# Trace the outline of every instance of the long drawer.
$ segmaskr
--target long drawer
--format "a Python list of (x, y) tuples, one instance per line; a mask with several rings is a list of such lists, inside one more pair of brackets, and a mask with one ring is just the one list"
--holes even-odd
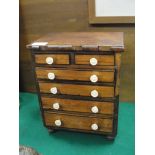
[(54, 98), (44, 97), (45, 96), (41, 97), (43, 109), (48, 110), (53, 109), (51, 110), (64, 111), (80, 112), (93, 113), (113, 115), (114, 113), (114, 103), (110, 102), (104, 102), (92, 101), (78, 100), (68, 99)]
[(39, 82), (40, 92), (43, 93), (50, 93), (54, 95), (55, 94), (73, 95), (86, 96), (95, 98), (100, 97), (114, 97), (114, 87), (112, 86), (104, 86), (88, 85), (71, 84), (57, 83), (53, 83)]
[(60, 113), (50, 112), (46, 111), (48, 112), (44, 112), (45, 124), (50, 127), (55, 127), (75, 129), (85, 130), (92, 131), (110, 132), (112, 132), (113, 126), (113, 118), (102, 118), (90, 116), (85, 117), (84, 115), (75, 115), (77, 116), (70, 114), (64, 113)]
[(42, 68), (38, 67), (37, 66), (36, 71), (37, 78), (42, 79), (59, 80), (73, 80), (82, 81), (99, 82), (114, 82), (114, 70), (92, 70), (84, 69), (86, 70), (78, 69), (72, 69), (54, 68)]

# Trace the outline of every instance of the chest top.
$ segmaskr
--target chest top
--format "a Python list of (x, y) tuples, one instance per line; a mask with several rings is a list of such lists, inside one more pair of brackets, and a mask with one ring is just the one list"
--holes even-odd
[(27, 48), (31, 49), (44, 50), (66, 50), (81, 51), (85, 50), (96, 51), (111, 51), (120, 52), (124, 50), (123, 37), (123, 33), (121, 32), (59, 32), (55, 33), (51, 33), (37, 40), (31, 44), (27, 45)]

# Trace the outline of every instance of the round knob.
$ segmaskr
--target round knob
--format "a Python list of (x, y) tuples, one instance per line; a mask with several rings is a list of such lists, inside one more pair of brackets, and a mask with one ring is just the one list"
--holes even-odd
[(50, 89), (51, 93), (53, 94), (57, 94), (57, 89), (58, 88), (54, 87)]
[(62, 122), (61, 124), (61, 120), (55, 120), (55, 125), (57, 126), (61, 126)]
[(55, 79), (55, 74), (53, 73), (48, 73), (48, 79), (53, 80)]
[(97, 65), (98, 62), (96, 58), (91, 58), (90, 60), (90, 64), (93, 66)]
[(99, 110), (97, 106), (93, 106), (91, 109), (92, 112), (94, 113), (98, 113)]
[(91, 125), (91, 129), (94, 130), (98, 130), (98, 125), (95, 123)]
[(95, 83), (96, 81), (97, 83), (98, 79), (97, 75), (91, 75), (90, 77), (90, 81)]
[(54, 61), (52, 57), (47, 57), (46, 59), (46, 63), (49, 64), (53, 64)]
[(96, 90), (92, 90), (91, 92), (91, 96), (95, 98), (98, 97), (98, 91)]
[(60, 107), (59, 103), (54, 103), (53, 105), (53, 109), (58, 110)]

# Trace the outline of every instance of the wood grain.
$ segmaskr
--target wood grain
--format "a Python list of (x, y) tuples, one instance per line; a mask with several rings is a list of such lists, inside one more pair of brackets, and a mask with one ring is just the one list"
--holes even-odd
[(100, 70), (106, 70), (104, 71), (108, 70), (106, 71), (111, 70), (113, 70), (114, 71), (116, 67), (114, 66), (105, 66), (107, 65), (103, 66), (98, 66), (84, 65), (78, 65), (74, 64), (64, 65), (57, 64), (59, 65), (54, 64), (56, 65), (49, 66), (47, 63), (47, 65), (45, 64), (41, 65), (43, 64), (36, 64), (37, 67), (46, 67), (47, 69), (50, 68), (59, 68), (74, 69), (84, 69), (89, 70), (87, 69), (99, 71)]
[(116, 53), (115, 56), (115, 64), (117, 67), (117, 72), (116, 83), (115, 94), (116, 96), (119, 95), (120, 81), (120, 73), (121, 59), (121, 54), (120, 53)]
[(69, 84), (55, 83), (51, 83), (39, 82), (40, 92), (43, 93), (50, 93), (50, 89), (54, 87), (56, 87), (58, 91), (58, 94), (73, 95), (87, 96), (91, 96), (91, 94), (90, 94), (92, 90), (97, 90), (99, 94), (99, 97), (114, 97), (114, 87), (110, 86), (98, 86), (82, 85)]
[(95, 58), (99, 61), (98, 62), (96, 66), (105, 65), (114, 65), (114, 56), (112, 55), (77, 55), (79, 54), (75, 55), (75, 63), (78, 64), (82, 65), (86, 65), (90, 64), (90, 60), (91, 58)]
[(55, 79), (62, 80), (69, 80), (86, 81), (90, 81), (91, 74), (92, 75), (97, 75), (98, 79), (98, 82), (114, 82), (114, 71), (112, 70), (107, 71), (101, 70), (97, 71), (93, 70), (89, 70), (88, 72), (88, 70), (76, 69), (69, 69), (53, 68), (41, 68), (37, 67), (36, 70), (36, 72), (37, 78), (42, 79), (48, 79), (48, 73), (54, 73), (55, 75)]
[(54, 61), (53, 64), (69, 64), (69, 55), (67, 54), (36, 54), (35, 57), (35, 63), (40, 64), (47, 64), (46, 61), (47, 56), (48, 57), (52, 57)]
[[(49, 50), (47, 49), (54, 50), (66, 49), (69, 50), (79, 50), (79, 49), (83, 50), (88, 49), (92, 47), (93, 49), (96, 48), (97, 52), (99, 48), (109, 47), (105, 49), (108, 51), (114, 50), (115, 52), (116, 47), (119, 49), (123, 51), (124, 46), (123, 39), (123, 33), (121, 32), (54, 32), (46, 35), (35, 41), (33, 42), (45, 42), (49, 43), (45, 46), (40, 46), (40, 49), (43, 50)], [(27, 48), (32, 49), (33, 47), (30, 43), (29, 45), (28, 43)]]
[(96, 132), (98, 131), (107, 132), (112, 132), (113, 126), (113, 119), (107, 118), (102, 118), (88, 117), (71, 115), (67, 114), (65, 116), (65, 114), (49, 112), (44, 112), (45, 122), (47, 126), (56, 127), (54, 122), (56, 121), (54, 120), (61, 120), (62, 122), (62, 126), (58, 128), (64, 127), (67, 128), (72, 128), (78, 130), (78, 129), (87, 130), (91, 130), (92, 132), (91, 125), (94, 123), (98, 124), (99, 128)]
[(57, 111), (61, 110), (60, 111), (64, 110), (63, 111), (83, 112), (92, 113), (91, 109), (93, 106), (97, 106), (99, 110), (98, 114), (113, 115), (114, 113), (114, 103), (110, 102), (103, 102), (93, 101), (77, 100), (67, 99), (53, 98), (45, 97), (41, 97), (43, 109), (52, 109), (53, 111), (53, 103), (59, 103), (60, 107), (61, 108)]

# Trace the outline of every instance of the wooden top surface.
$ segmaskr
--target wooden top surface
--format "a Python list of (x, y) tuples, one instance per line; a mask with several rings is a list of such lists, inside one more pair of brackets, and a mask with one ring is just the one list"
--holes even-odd
[[(56, 33), (51, 33), (39, 39), (32, 43), (48, 42), (47, 43), (46, 45), (40, 45), (38, 48), (40, 48), (42, 50), (46, 50), (51, 49), (49, 50), (55, 49), (53, 50), (60, 49), (65, 49), (70, 50), (68, 49), (75, 50), (79, 50), (88, 49), (98, 51), (96, 50), (103, 51), (111, 50), (118, 51), (123, 51), (124, 47), (123, 38), (123, 33), (121, 32), (60, 32)], [(36, 45), (34, 46), (31, 44), (30, 44), (26, 46), (30, 49), (34, 48), (37, 48), (37, 46)]]

